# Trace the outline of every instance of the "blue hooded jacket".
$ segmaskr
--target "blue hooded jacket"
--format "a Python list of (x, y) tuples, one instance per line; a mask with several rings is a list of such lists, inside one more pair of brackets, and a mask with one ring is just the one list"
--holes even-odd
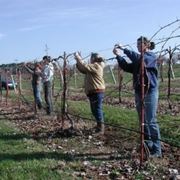
[[(141, 61), (140, 54), (137, 53), (133, 51), (126, 49), (124, 49), (124, 54), (126, 54), (128, 58), (133, 62), (131, 63), (127, 63), (125, 59), (123, 57), (119, 56), (116, 57), (119, 65), (124, 71), (128, 72), (133, 74), (133, 80), (134, 88), (136, 93), (140, 93), (140, 67)], [(157, 63), (157, 59), (154, 53), (152, 52), (145, 52), (144, 55), (145, 70), (147, 73), (147, 77), (149, 81), (149, 89), (147, 90), (151, 91), (150, 90), (158, 87), (158, 74)]]

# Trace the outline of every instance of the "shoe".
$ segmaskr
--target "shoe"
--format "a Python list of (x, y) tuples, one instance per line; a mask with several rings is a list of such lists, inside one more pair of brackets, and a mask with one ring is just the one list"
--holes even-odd
[(153, 153), (155, 154), (150, 154), (149, 158), (162, 158), (162, 155), (158, 153)]
[(143, 145), (147, 145), (146, 146), (149, 150), (151, 153), (153, 150), (153, 144), (151, 140), (145, 140), (147, 139), (144, 140), (145, 144)]
[(103, 135), (104, 135), (104, 123), (102, 122), (97, 122), (97, 124), (95, 132), (100, 134)]
[(42, 105), (40, 104), (37, 105), (39, 110), (41, 110), (42, 109)]
[(46, 111), (47, 115), (51, 115), (51, 112), (47, 111), (47, 113)]

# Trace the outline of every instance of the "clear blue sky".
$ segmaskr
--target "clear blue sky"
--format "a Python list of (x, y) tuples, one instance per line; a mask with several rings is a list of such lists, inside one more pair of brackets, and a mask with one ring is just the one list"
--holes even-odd
[[(49, 48), (48, 54), (54, 57), (61, 55), (65, 51), (69, 53), (76, 51), (81, 51), (84, 56), (88, 55), (91, 52), (99, 52), (107, 58), (113, 56), (112, 51), (114, 44), (118, 42), (124, 44), (133, 44), (140, 35), (144, 35), (150, 37), (161, 27), (175, 20), (180, 17), (180, 0), (97, 0), (0, 0), (0, 64), (7, 63), (29, 61), (37, 58), (40, 59), (45, 53), (45, 45), (47, 44)], [(176, 23), (175, 25), (160, 33), (155, 37), (158, 38), (169, 36), (173, 30), (180, 26), (180, 23)], [(180, 42), (180, 37), (178, 40), (170, 42), (172, 46)], [(173, 34), (175, 35), (180, 34), (180, 29)], [(106, 51), (100, 51), (106, 49)]]

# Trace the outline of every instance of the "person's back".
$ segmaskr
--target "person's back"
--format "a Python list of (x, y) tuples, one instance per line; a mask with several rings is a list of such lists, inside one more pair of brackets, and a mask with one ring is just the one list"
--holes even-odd
[(85, 74), (85, 92), (89, 99), (90, 103), (91, 111), (96, 120), (97, 124), (96, 128), (96, 132), (101, 133), (99, 134), (104, 134), (104, 117), (102, 107), (103, 97), (104, 99), (105, 84), (103, 76), (104, 62), (103, 58), (101, 57), (96, 53), (92, 53), (91, 58), (91, 63), (89, 64), (85, 64), (82, 60), (82, 58), (79, 53), (75, 53), (75, 58), (77, 62), (77, 67), (81, 73)]
[(105, 64), (104, 66), (104, 62), (95, 62), (95, 63), (87, 65), (90, 70), (88, 70), (86, 74), (85, 75), (85, 92), (87, 95), (91, 94), (95, 92), (102, 91), (102, 93), (105, 89), (105, 84), (103, 76), (103, 71)]

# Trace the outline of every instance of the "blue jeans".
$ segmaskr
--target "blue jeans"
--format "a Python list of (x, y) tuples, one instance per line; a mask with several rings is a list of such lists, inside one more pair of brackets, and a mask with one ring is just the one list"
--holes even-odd
[(103, 113), (102, 106), (104, 95), (104, 93), (102, 92), (98, 92), (100, 93), (95, 93), (88, 96), (89, 98), (91, 111), (96, 120), (96, 122), (104, 122), (104, 117)]
[[(158, 95), (159, 97), (158, 89), (156, 88), (154, 89), (150, 89), (146, 95), (145, 93), (144, 104), (144, 115), (145, 113), (144, 122), (144, 134), (145, 142), (148, 146), (151, 153), (151, 154), (155, 154), (162, 155), (161, 146), (160, 138), (161, 140), (159, 126), (157, 122), (156, 114), (158, 105)], [(140, 94), (136, 93), (135, 96), (136, 108), (140, 119), (141, 111), (141, 98)]]
[(35, 101), (39, 109), (40, 108), (42, 107), (41, 91), (41, 84), (36, 84), (32, 83), (33, 93)]

